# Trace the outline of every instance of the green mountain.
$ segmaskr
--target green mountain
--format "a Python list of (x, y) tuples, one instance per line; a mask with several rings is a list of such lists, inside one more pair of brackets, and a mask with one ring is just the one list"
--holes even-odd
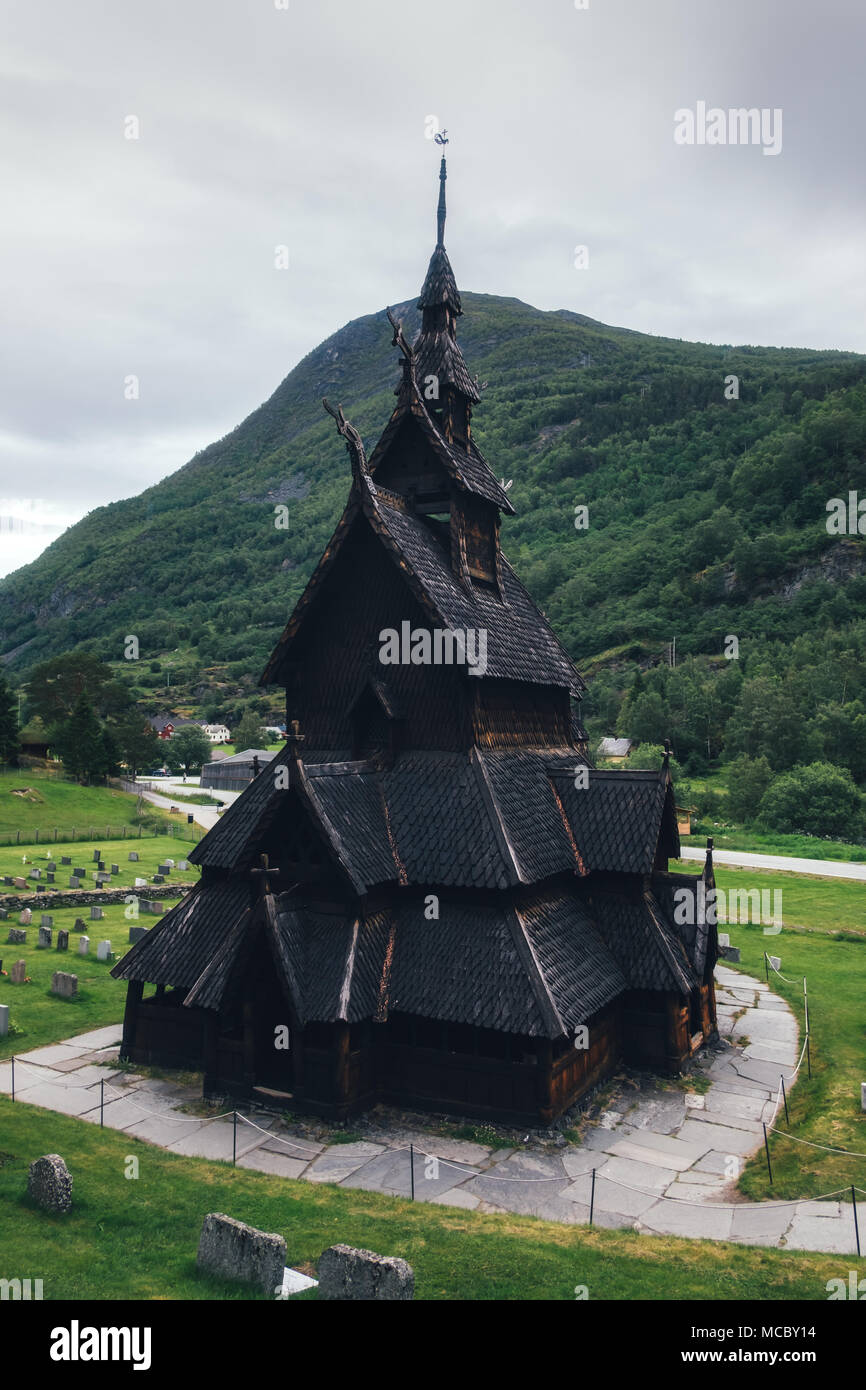
[[(706, 740), (711, 758), (722, 750), (726, 722), (741, 699), (743, 676), (784, 675), (800, 642), (799, 667), (832, 684), (803, 698), (841, 706), (866, 696), (863, 624), (866, 560), (862, 535), (827, 533), (827, 502), (857, 489), (866, 501), (866, 357), (854, 353), (694, 344), (612, 328), (568, 311), (542, 312), (514, 299), (465, 293), (459, 337), (468, 365), (486, 385), (473, 419), (473, 434), (498, 477), (511, 480), (516, 516), (503, 521), (503, 547), (584, 673), (596, 676), (586, 711), (610, 730), (622, 711), (622, 695), (636, 667), (666, 669), (669, 642), (675, 637), (678, 661), (715, 679), (721, 709)], [(14, 682), (47, 657), (81, 644), (124, 670), (145, 706), (161, 704), (168, 662), (174, 701), (237, 713), (250, 698), (267, 655), (323, 549), (346, 500), (351, 477), (343, 444), (321, 406), (322, 395), (341, 403), (371, 449), (392, 410), (399, 367), (384, 311), (351, 322), (308, 355), (240, 426), (141, 496), (97, 509), (59, 538), (38, 560), (0, 582), (0, 656)], [(396, 307), (411, 340), (419, 326), (415, 304)], [(741, 644), (735, 678), (723, 652), (730, 634)], [(139, 637), (140, 661), (123, 662), (125, 637)], [(288, 507), (288, 530), (275, 526), (276, 504)], [(588, 528), (576, 529), (578, 505), (588, 507)], [(664, 674), (653, 689), (671, 709)]]

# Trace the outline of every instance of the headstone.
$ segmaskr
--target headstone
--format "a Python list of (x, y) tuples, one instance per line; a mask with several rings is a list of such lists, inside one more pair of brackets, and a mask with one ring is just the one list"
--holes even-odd
[(106, 873), (106, 866), (105, 861), (100, 859), (97, 864), (97, 868), (100, 873)]
[(167, 863), (162, 863), (158, 865), (157, 873), (161, 875), (166, 876), (170, 874), (171, 865)]
[(87, 874), (87, 869), (79, 867), (74, 869), (74, 874), (81, 880), (85, 879)]
[(140, 926), (131, 926), (129, 930), (129, 935), (128, 939), (130, 944), (134, 944), (147, 934), (147, 928)]
[(53, 926), (53, 919), (52, 915), (46, 914), (42, 914), (41, 917), (41, 923), (40, 923), (42, 927), (49, 927)]
[(165, 877), (161, 874), (154, 875), (152, 880), (153, 884), (159, 885), (164, 883)]
[(164, 861), (166, 866), (166, 872), (175, 867), (175, 862), (172, 858), (168, 858)]
[(27, 882), (25, 878), (17, 877), (13, 877), (13, 886), (19, 889), (27, 889)]
[(78, 932), (82, 932), (86, 930), (86, 924), (84, 919), (76, 918), (74, 923), (73, 930)]
[(8, 916), (8, 909), (0, 905), (0, 920), (7, 920)]
[(40, 927), (38, 933), (37, 949), (50, 949), (52, 944), (52, 927)]
[(52, 978), (51, 992), (59, 997), (68, 998), (73, 998), (77, 995), (78, 987), (78, 977), (73, 974), (58, 971), (53, 973)]
[(97, 863), (101, 860), (101, 850), (94, 850), (93, 853), (93, 861)]
[(138, 888), (139, 887), (147, 887), (147, 880), (144, 878), (136, 877), (134, 881), (134, 886)]
[(14, 963), (11, 970), (10, 980), (12, 984), (21, 984), (25, 982), (26, 974), (26, 963), (23, 959)]
[(777, 971), (781, 969), (781, 957), (771, 955), (768, 957), (770, 968)]
[(96, 880), (97, 886), (102, 886), (106, 883), (111, 881), (111, 874), (99, 872), (96, 876)]
[(6, 875), (3, 878), (3, 882), (5, 886), (13, 886), (13, 877)]
[(86, 935), (82, 935), (79, 940), (78, 953), (84, 956), (89, 953), (89, 937)]
[(728, 933), (718, 933), (718, 944), (721, 949), (730, 945), (730, 937)]
[(112, 863), (110, 869), (111, 875), (119, 875), (120, 871), (119, 865)]
[(406, 1261), (397, 1257), (388, 1257), (338, 1243), (322, 1253), (318, 1266), (319, 1289), (317, 1297), (325, 1300), (410, 1301), (414, 1298), (414, 1271)]
[(71, 866), (72, 862), (71, 857), (65, 856), (61, 856), (61, 866)]
[(146, 902), (142, 899), (141, 904), (141, 909), (150, 915), (160, 915), (165, 912), (165, 908), (163, 904), (158, 901), (152, 900)]
[(190, 868), (188, 861), (184, 860), (180, 860), (177, 866), (178, 870), (182, 872), (187, 872)]
[(286, 1246), (284, 1238), (277, 1234), (264, 1232), (220, 1213), (211, 1213), (205, 1216), (202, 1226), (197, 1256), (197, 1267), (205, 1273), (255, 1286), (271, 1298), (282, 1285), (285, 1266)]
[(90, 909), (90, 920), (95, 921), (102, 920), (104, 915), (102, 906), (94, 905)]
[(10, 1006), (5, 1004), (0, 1006), (0, 1038), (8, 1035)]
[(28, 1194), (41, 1208), (57, 1213), (63, 1213), (69, 1211), (72, 1205), (72, 1178), (62, 1157), (56, 1154), (49, 1154), (38, 1159), (30, 1165), (28, 1180)]
[(730, 945), (721, 949), (721, 955), (723, 959), (736, 963), (740, 962), (740, 949)]
[(111, 954), (111, 944), (110, 940), (102, 940), (97, 947), (97, 960), (106, 962)]
[(46, 875), (46, 879), (49, 884), (53, 884), (55, 881), (55, 871), (47, 871)]
[(35, 868), (30, 871), (29, 878), (39, 880), (41, 877), (41, 871), (39, 868)]
[(136, 851), (130, 851), (128, 854), (128, 862), (139, 862), (139, 853)]
[(56, 863), (49, 861), (46, 866), (46, 872), (55, 872), (57, 867)]
[(57, 946), (57, 952), (68, 950), (69, 934), (68, 930), (59, 929), (58, 933)]
[(19, 924), (25, 926), (30, 925), (32, 918), (31, 908), (24, 908), (19, 915)]
[(15, 928), (10, 928), (7, 940), (7, 944), (26, 944), (27, 936), (26, 930)]
[(69, 887), (73, 889), (77, 889), (80, 885), (80, 881), (78, 877), (72, 874), (69, 879)]

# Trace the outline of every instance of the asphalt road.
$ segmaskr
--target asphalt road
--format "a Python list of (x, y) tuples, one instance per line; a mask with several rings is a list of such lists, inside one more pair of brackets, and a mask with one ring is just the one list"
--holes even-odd
[[(783, 871), (816, 876), (839, 878), (866, 882), (866, 864), (861, 864), (835, 860), (826, 860), (770, 855), (741, 851), (713, 850), (714, 864), (758, 869)], [(680, 854), (683, 859), (704, 861), (705, 850), (683, 847)]]

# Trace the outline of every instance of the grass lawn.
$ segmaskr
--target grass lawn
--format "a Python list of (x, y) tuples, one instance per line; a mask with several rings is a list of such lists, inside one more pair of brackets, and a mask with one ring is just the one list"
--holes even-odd
[[(207, 1211), (220, 1211), (286, 1238), (288, 1263), (312, 1272), (323, 1249), (338, 1241), (405, 1258), (414, 1266), (418, 1300), (574, 1300), (577, 1285), (585, 1285), (591, 1300), (688, 1300), (826, 1300), (827, 1280), (846, 1276), (852, 1258), (784, 1251), (560, 1225), (526, 1217), (477, 1213), (326, 1185), (280, 1179), (223, 1164), (174, 1155), (113, 1131), (0, 1097), (0, 1207), (3, 1235), (1, 1277), (43, 1278), (45, 1299), (248, 1299), (250, 1291), (196, 1275), (195, 1259), (201, 1223)], [(73, 1176), (73, 1210), (62, 1218), (38, 1210), (26, 1198), (27, 1168), (34, 1157), (51, 1151), (64, 1155)], [(127, 1155), (139, 1159), (139, 1178), (127, 1179)]]
[[(866, 1190), (866, 1116), (860, 1106), (860, 1084), (866, 1077), (866, 887), (860, 884), (783, 874), (757, 874), (750, 871), (716, 869), (717, 887), (782, 887), (784, 929), (777, 935), (765, 936), (761, 924), (731, 924), (724, 928), (741, 952), (740, 970), (764, 979), (763, 951), (780, 957), (782, 973), (792, 985), (770, 971), (770, 986), (792, 1006), (801, 1029), (801, 1048), (805, 1036), (802, 979), (807, 978), (811, 1032), (812, 1077), (809, 1081), (805, 1062), (789, 1098), (791, 1133), (802, 1139), (851, 1150), (862, 1156), (829, 1153), (787, 1140), (780, 1132), (770, 1139), (774, 1181), (771, 1189), (762, 1152), (749, 1160), (738, 1187), (751, 1200), (816, 1196), (854, 1183)], [(786, 1129), (783, 1110), (775, 1123), (777, 1132)], [(866, 1230), (866, 1200), (864, 1196), (864, 1226)]]
[[(96, 946), (100, 940), (108, 939), (119, 956), (129, 949), (128, 937), (130, 925), (154, 926), (160, 918), (143, 914), (136, 920), (124, 916), (132, 905), (105, 903), (103, 920), (90, 922), (90, 907), (52, 909), (54, 944), (51, 950), (36, 950), (40, 912), (35, 910), (25, 946), (6, 944), (9, 927), (19, 925), (17, 912), (0, 925), (0, 951), (6, 976), (0, 976), (0, 1003), (9, 1003), (11, 1027), (23, 1030), (0, 1039), (0, 1057), (21, 1053), (53, 1041), (122, 1019), (127, 985), (110, 977), (111, 964), (96, 961)], [(134, 842), (141, 862), (128, 863), (129, 842), (101, 843), (106, 863), (117, 862), (122, 870), (113, 883), (148, 898), (148, 889), (133, 890), (135, 876), (151, 879), (166, 852), (177, 861), (191, 848), (188, 844), (168, 842), (164, 836)], [(45, 864), (43, 848), (31, 845), (19, 851), (0, 849), (0, 872), (21, 873), (21, 854), (26, 853), (30, 863)], [(59, 969), (79, 975), (79, 996), (74, 1000), (62, 1000), (50, 994), (51, 975)], [(32, 983), (12, 986), (8, 973), (14, 960), (25, 959)], [(76, 917), (84, 918), (91, 951), (87, 957), (78, 956), (79, 933), (72, 931)], [(173, 870), (172, 879), (194, 884), (200, 875), (197, 867), (184, 872)], [(68, 953), (59, 953), (55, 950), (59, 928), (70, 932)], [(81, 855), (75, 854), (73, 866), (92, 864), (93, 847), (81, 848)], [(67, 886), (69, 869), (61, 873), (58, 859), (57, 886)], [(165, 899), (166, 911), (174, 900)], [(17, 890), (1, 889), (6, 894)]]
[(707, 835), (713, 835), (716, 850), (744, 850), (755, 853), (860, 863), (866, 862), (866, 846), (821, 839), (813, 836), (762, 831), (704, 823), (690, 836), (681, 836), (681, 844), (701, 849), (705, 848)]
[(62, 831), (69, 831), (73, 827), (82, 835), (92, 827), (99, 833), (99, 827), (136, 826), (138, 798), (132, 794), (106, 787), (86, 787), (59, 777), (48, 776), (36, 769), (0, 769), (0, 840), (6, 838), (2, 832), (22, 831), (22, 839), (34, 840), (37, 827), (41, 838), (53, 833), (55, 827)]

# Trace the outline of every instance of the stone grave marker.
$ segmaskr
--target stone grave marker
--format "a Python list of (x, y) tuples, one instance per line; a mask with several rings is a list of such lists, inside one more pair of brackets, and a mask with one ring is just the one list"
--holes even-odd
[(167, 867), (167, 871), (175, 867), (175, 861), (170, 858), (166, 858), (164, 862)]
[(129, 935), (128, 939), (130, 944), (134, 944), (147, 934), (148, 929), (142, 926), (134, 926), (134, 925), (129, 928)]
[(6, 920), (8, 917), (8, 909), (0, 905), (0, 920)]
[(163, 884), (165, 880), (163, 874), (157, 874), (153, 876), (152, 883), (158, 885)]
[(68, 930), (58, 929), (57, 950), (59, 952), (68, 950), (69, 934)]
[(49, 914), (42, 914), (40, 925), (43, 927), (49, 927), (53, 926), (53, 917)]
[(68, 998), (73, 998), (77, 995), (78, 987), (78, 977), (73, 974), (58, 971), (53, 973), (52, 978), (51, 992), (59, 997)]
[(78, 867), (74, 869), (74, 873), (78, 878), (82, 880), (86, 878), (87, 874), (87, 869)]
[(414, 1297), (414, 1271), (406, 1261), (398, 1257), (387, 1257), (365, 1250), (338, 1243), (322, 1253), (318, 1266), (319, 1289), (317, 1297), (324, 1300), (411, 1301)]
[(10, 979), (12, 984), (21, 984), (25, 982), (26, 972), (26, 962), (23, 960), (19, 960), (12, 965)]
[(113, 863), (110, 867), (110, 874), (114, 876), (119, 875), (120, 871), (119, 865)]
[(30, 871), (29, 876), (32, 879), (39, 880), (41, 877), (41, 869), (35, 868)]
[(218, 1213), (209, 1213), (203, 1220), (197, 1256), (198, 1268), (208, 1274), (255, 1286), (271, 1297), (282, 1285), (285, 1266), (286, 1243), (281, 1235), (261, 1231), (247, 1224)]
[(61, 866), (71, 866), (72, 862), (71, 857), (65, 856), (61, 856)]
[(97, 869), (101, 874), (106, 872), (106, 862), (100, 859), (97, 864)]
[(37, 949), (42, 950), (51, 948), (53, 935), (51, 927), (45, 927), (39, 926), (38, 935)]
[(71, 875), (69, 879), (69, 887), (72, 889), (78, 889), (80, 885), (80, 879), (74, 875)]
[(134, 886), (138, 888), (147, 886), (147, 880), (144, 878), (136, 877), (134, 881)]
[(107, 961), (111, 954), (111, 944), (110, 940), (104, 940), (99, 942), (97, 948), (97, 959), (100, 961)]
[(46, 865), (46, 872), (56, 872), (57, 866), (55, 862), (49, 861)]
[(78, 953), (83, 956), (87, 955), (89, 952), (89, 938), (86, 934), (81, 936), (79, 940)]
[(70, 1210), (72, 1205), (72, 1178), (62, 1157), (56, 1154), (50, 1154), (41, 1157), (30, 1165), (28, 1179), (28, 1195), (43, 1209), (57, 1213), (64, 1213)]
[(86, 924), (83, 918), (76, 918), (74, 923), (73, 930), (78, 932), (82, 932), (86, 930)]
[(47, 871), (46, 875), (46, 879), (49, 884), (53, 884), (55, 881), (55, 872), (51, 871)]
[(95, 921), (102, 920), (104, 915), (103, 908), (97, 904), (90, 907), (90, 920)]
[(13, 886), (20, 889), (26, 889), (28, 885), (25, 878), (17, 877), (13, 877)]
[(8, 1035), (10, 1006), (5, 1004), (0, 1006), (0, 1037)]
[(24, 908), (19, 915), (19, 924), (25, 926), (30, 925), (32, 920), (32, 913), (30, 908)]
[(7, 944), (26, 944), (27, 936), (26, 930), (15, 928), (10, 928), (7, 940)]
[(130, 851), (128, 854), (128, 862), (139, 862), (139, 853), (136, 851)]
[(97, 863), (101, 860), (101, 850), (94, 850), (93, 853), (93, 861)]
[(187, 860), (181, 860), (177, 866), (179, 871), (183, 872), (187, 872), (190, 866)]
[(162, 863), (158, 865), (157, 871), (160, 875), (167, 876), (170, 874), (171, 865), (167, 863)]
[(781, 969), (781, 957), (770, 955), (768, 959), (771, 969), (778, 971)]

